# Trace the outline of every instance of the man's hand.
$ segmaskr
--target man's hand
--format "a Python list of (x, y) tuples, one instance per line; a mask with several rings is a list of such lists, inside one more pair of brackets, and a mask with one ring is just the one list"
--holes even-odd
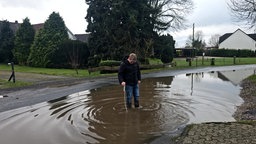
[(138, 83), (139, 84), (142, 82), (139, 80)]
[(121, 85), (124, 86), (127, 84), (124, 82), (122, 82)]

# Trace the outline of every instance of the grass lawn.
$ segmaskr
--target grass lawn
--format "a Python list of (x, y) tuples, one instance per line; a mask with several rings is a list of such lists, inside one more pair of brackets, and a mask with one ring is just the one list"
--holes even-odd
[(5, 88), (20, 87), (27, 86), (32, 84), (33, 83), (19, 81), (15, 81), (15, 82), (14, 84), (11, 80), (10, 83), (8, 80), (4, 80), (0, 79), (0, 90), (1, 88)]
[[(17, 72), (34, 73), (40, 74), (55, 75), (67, 76), (74, 77), (88, 77), (89, 75), (89, 74), (87, 69), (79, 69), (78, 71), (78, 75), (74, 69), (63, 69), (45, 68), (40, 68), (24, 66), (15, 65), (14, 68), (16, 73)], [(0, 71), (2, 70), (11, 71), (11, 66), (10, 66), (6, 64), (0, 64)], [(92, 73), (91, 76), (98, 75), (96, 72), (94, 73)]]
[[(256, 64), (256, 58), (252, 57), (253, 58), (235, 58), (235, 64), (234, 62), (234, 58), (228, 57), (217, 57), (215, 58), (214, 59), (214, 66), (220, 66), (237, 65), (252, 64)], [(201, 66), (211, 66), (211, 62), (212, 58), (208, 57), (205, 57), (204, 59), (201, 57), (197, 57), (199, 58), (194, 58), (192, 61), (192, 67)], [(189, 67), (189, 63), (183, 58), (176, 58), (172, 61), (175, 62), (176, 62), (176, 66), (179, 68), (180, 67)]]
[[(102, 75), (98, 72), (94, 72), (89, 75), (89, 73), (87, 69), (78, 69), (78, 75), (74, 69), (64, 69), (44, 68), (40, 68), (24, 66), (14, 65), (15, 72), (35, 73), (39, 74), (56, 75), (75, 77), (86, 77), (97, 76)], [(256, 58), (236, 58), (235, 60), (235, 64), (234, 63), (234, 58), (220, 57), (219, 58), (215, 58), (214, 64), (216, 64), (213, 66), (221, 66), (236, 65), (251, 64), (256, 64)], [(211, 66), (211, 58), (206, 58), (202, 59), (202, 57), (198, 57), (197, 60), (195, 57), (192, 61), (192, 65), (191, 67)], [(188, 68), (190, 67), (188, 62), (186, 62), (185, 58), (174, 58), (173, 63), (177, 63), (175, 69), (184, 68)], [(0, 71), (4, 70), (5, 71), (11, 71), (11, 66), (10, 66), (6, 64), (0, 64)], [(162, 64), (161, 60), (157, 59), (150, 59), (149, 61), (151, 65), (158, 64)]]
[(253, 75), (248, 78), (248, 79), (255, 83), (256, 85), (256, 75)]
[[(87, 69), (78, 69), (78, 75), (74, 69), (64, 69), (44, 68), (39, 68), (24, 66), (14, 65), (15, 72), (33, 73), (51, 75), (55, 75), (73, 77), (84, 77), (82, 78), (89, 77), (94, 77), (108, 75), (117, 75), (115, 74), (100, 74), (100, 72), (94, 72), (90, 74), (89, 73)], [(211, 66), (211, 59), (213, 58), (205, 57), (203, 60), (202, 57), (197, 57), (199, 58), (194, 58), (192, 61), (192, 66), (189, 66), (189, 63), (185, 61), (187, 60), (184, 58), (174, 58), (173, 63), (176, 63), (176, 67), (170, 69), (180, 69), (198, 67)], [(217, 57), (219, 58), (214, 58), (214, 66), (221, 66), (236, 65), (251, 64), (256, 64), (256, 58), (236, 58), (235, 60), (235, 64), (234, 63), (234, 58), (222, 57)], [(16, 83), (9, 82), (5, 80), (1, 79), (1, 76), (0, 78), (0, 89), (2, 88), (13, 87), (17, 87), (29, 85), (32, 84), (26, 82), (16, 81)], [(0, 64), (0, 74), (2, 70), (3, 71), (11, 71), (11, 66), (10, 66), (6, 64)], [(158, 64), (162, 64), (161, 60), (157, 59), (150, 59), (149, 61), (151, 65)], [(153, 69), (149, 70), (143, 70), (142, 73), (144, 73), (163, 70), (161, 69)], [(256, 78), (254, 78), (255, 80), (256, 82)]]

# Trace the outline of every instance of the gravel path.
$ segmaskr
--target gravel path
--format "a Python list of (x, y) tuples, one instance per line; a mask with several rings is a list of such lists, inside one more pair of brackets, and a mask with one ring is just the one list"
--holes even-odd
[(246, 123), (238, 123), (235, 122), (231, 123), (206, 123), (194, 125), (190, 125), (181, 136), (176, 139), (173, 143), (178, 144), (256, 144), (256, 123), (250, 123), (252, 124)]

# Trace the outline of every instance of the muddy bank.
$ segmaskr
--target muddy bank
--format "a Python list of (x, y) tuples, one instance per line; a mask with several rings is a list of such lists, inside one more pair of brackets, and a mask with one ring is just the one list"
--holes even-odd
[(242, 85), (241, 83), (242, 89), (240, 93), (240, 96), (243, 98), (244, 102), (242, 105), (237, 108), (237, 110), (234, 115), (234, 118), (239, 121), (242, 120), (256, 120), (256, 88), (256, 84), (253, 82), (247, 79), (245, 79), (244, 81), (243, 79)]

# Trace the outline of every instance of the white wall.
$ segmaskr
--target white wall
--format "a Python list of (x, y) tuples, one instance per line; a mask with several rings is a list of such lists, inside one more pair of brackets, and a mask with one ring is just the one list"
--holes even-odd
[(256, 49), (256, 42), (242, 31), (238, 29), (237, 31), (236, 31), (229, 37), (221, 43), (220, 42), (219, 48), (234, 49), (249, 49), (255, 51)]

